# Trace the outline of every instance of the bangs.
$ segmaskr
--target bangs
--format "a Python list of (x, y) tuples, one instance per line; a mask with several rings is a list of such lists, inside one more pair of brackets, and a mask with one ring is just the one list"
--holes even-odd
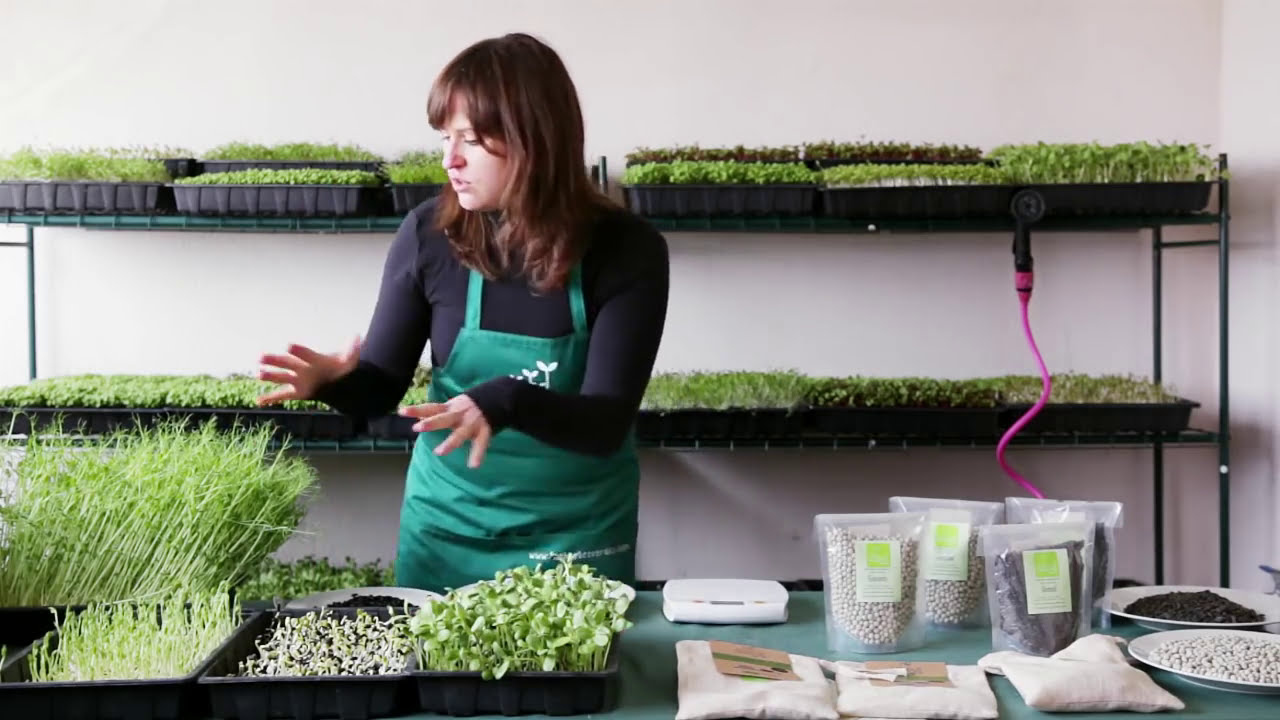
[(483, 72), (477, 58), (465, 55), (456, 59), (441, 72), (432, 87), (427, 100), (427, 115), (429, 123), (434, 129), (442, 130), (455, 112), (466, 117), (471, 129), (484, 139), (506, 140), (501, 109), (503, 87), (497, 82), (498, 72)]

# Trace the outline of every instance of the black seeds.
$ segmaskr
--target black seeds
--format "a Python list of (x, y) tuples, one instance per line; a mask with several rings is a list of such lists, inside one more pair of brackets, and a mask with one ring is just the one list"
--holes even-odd
[(1105, 523), (1097, 522), (1095, 528), (1093, 549), (1092, 598), (1095, 603), (1104, 598), (1110, 588), (1106, 585), (1109, 571), (1111, 549), (1108, 539), (1108, 528)]
[[(1024, 550), (1002, 550), (992, 560), (993, 566), (991, 592), (995, 593), (998, 612), (993, 621), (1005, 639), (1009, 649), (1036, 656), (1049, 656), (1064, 649), (1078, 638), (1081, 619), (1082, 582), (1084, 571), (1084, 542), (1075, 541)], [(1024, 567), (1023, 553), (1060, 548), (1067, 550), (1072, 605), (1073, 609), (1069, 612), (1036, 614), (1029, 614)]]
[[(327, 607), (336, 608), (361, 608), (384, 607), (388, 606), (398, 609), (405, 606), (405, 599), (396, 597), (383, 595), (356, 595), (346, 600), (326, 604)], [(418, 605), (408, 604), (409, 611), (417, 611)]]
[(1186, 592), (1178, 591), (1149, 596), (1135, 601), (1125, 607), (1125, 612), (1147, 618), (1208, 624), (1215, 623), (1229, 624), (1261, 622), (1266, 618), (1261, 614), (1210, 591)]

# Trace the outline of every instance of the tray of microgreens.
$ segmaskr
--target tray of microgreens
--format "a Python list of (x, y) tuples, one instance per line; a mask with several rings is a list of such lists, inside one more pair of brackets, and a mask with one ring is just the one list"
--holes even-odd
[(325, 608), (310, 609), (284, 609), (265, 611), (244, 624), (197, 682), (206, 689), (214, 716), (227, 719), (264, 720), (271, 718), (365, 718), (384, 717), (402, 712), (399, 702), (412, 642), (406, 613), (394, 608)]
[(240, 625), (252, 622), (226, 592), (171, 597), (147, 602), (97, 603), (67, 613), (59, 620), (55, 629), (25, 648), (0, 661), (0, 707), (4, 708), (3, 716), (28, 720), (175, 720), (202, 715), (206, 707), (197, 679), (224, 650)]
[(520, 567), (495, 574), (494, 578), (449, 593), (442, 600), (424, 605), (409, 621), (413, 652), (407, 670), (417, 695), (419, 710), (446, 715), (502, 714), (534, 714), (563, 715), (605, 712), (616, 706), (619, 680), (619, 637), (633, 623), (625, 617), (633, 597), (622, 584), (596, 574), (591, 567), (565, 559), (550, 569)]

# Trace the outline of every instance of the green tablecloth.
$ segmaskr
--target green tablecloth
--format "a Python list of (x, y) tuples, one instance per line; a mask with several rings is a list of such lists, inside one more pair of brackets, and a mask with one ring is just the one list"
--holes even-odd
[[(820, 592), (797, 592), (791, 594), (790, 619), (786, 624), (769, 626), (712, 626), (669, 623), (662, 614), (660, 592), (641, 592), (629, 613), (636, 625), (625, 633), (621, 642), (621, 692), (618, 707), (606, 717), (622, 720), (649, 720), (674, 717), (677, 708), (675, 642), (682, 639), (719, 639), (830, 659), (886, 659), (890, 656), (835, 658), (826, 649), (823, 597)], [(1186, 710), (1162, 715), (1217, 720), (1280, 720), (1280, 696), (1248, 695), (1216, 691), (1195, 686), (1157, 670), (1151, 677), (1186, 703)], [(947, 632), (922, 650), (891, 656), (895, 659), (931, 659), (957, 664), (973, 664), (990, 650), (990, 630)], [(1138, 717), (1136, 713), (1087, 714), (1083, 713), (1044, 713), (1027, 707), (1009, 682), (1004, 677), (990, 677), (1000, 708), (1000, 717), (1010, 719), (1060, 717), (1074, 719)], [(1130, 638), (1148, 632), (1133, 625), (1109, 628), (1106, 632)], [(422, 714), (409, 717), (438, 720), (439, 716)]]

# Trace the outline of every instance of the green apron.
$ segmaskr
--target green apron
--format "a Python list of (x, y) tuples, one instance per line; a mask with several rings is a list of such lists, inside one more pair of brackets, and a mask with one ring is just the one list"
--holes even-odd
[[(401, 512), (395, 573), (397, 585), (440, 592), (494, 577), (494, 573), (520, 566), (555, 566), (557, 554), (574, 553), (575, 561), (595, 567), (597, 573), (628, 584), (634, 582), (639, 468), (632, 438), (611, 456), (600, 458), (558, 449), (510, 427), (492, 437), (480, 468), (467, 468), (468, 444), (440, 457), (433, 449), (447, 438), (452, 428), (420, 433), (413, 450)], [(480, 327), (484, 277), (474, 270), (470, 272), (464, 324), (443, 368), (433, 368), (427, 401), (440, 403), (495, 377), (507, 375), (561, 393), (578, 393), (585, 371), (589, 339), (580, 267), (573, 268), (568, 290), (574, 332), (567, 336), (543, 338), (487, 330)]]

